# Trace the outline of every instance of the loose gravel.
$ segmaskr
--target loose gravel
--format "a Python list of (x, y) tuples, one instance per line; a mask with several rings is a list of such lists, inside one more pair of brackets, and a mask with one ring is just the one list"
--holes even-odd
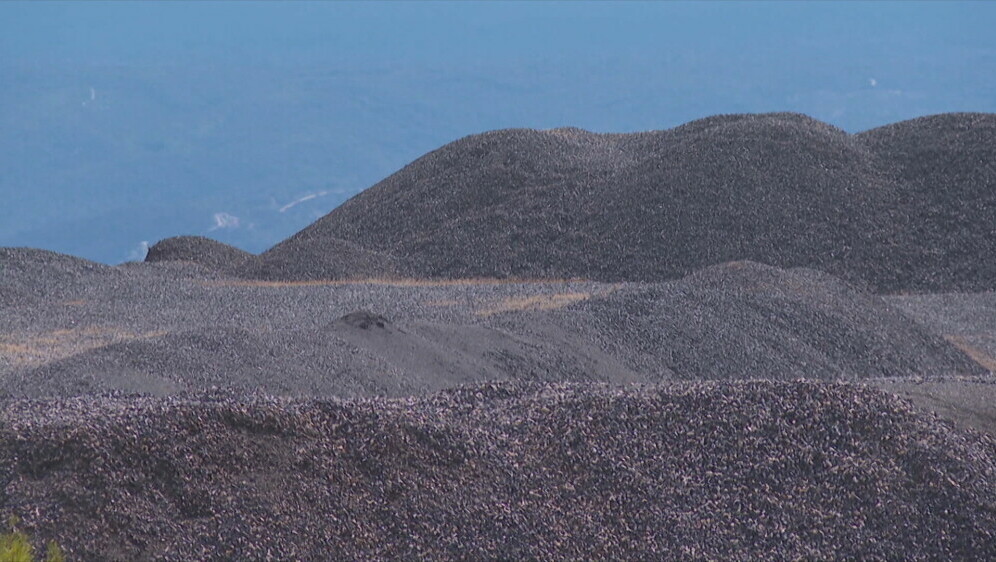
[(295, 256), (285, 268), (268, 273), (287, 279), (313, 278), (329, 255), (319, 240), (344, 241), (399, 258), (413, 277), (583, 278), (607, 281), (659, 281), (677, 278), (702, 267), (737, 260), (751, 260), (782, 267), (813, 267), (884, 292), (982, 291), (996, 289), (996, 122), (996, 114), (949, 114), (907, 121), (854, 136), (801, 114), (779, 114), (714, 116), (669, 130), (630, 134), (596, 134), (576, 129), (495, 131), (463, 138), (428, 154), (356, 196), (279, 246), (279, 254)]
[(5, 508), (17, 511), (37, 541), (57, 539), (74, 558), (87, 560), (374, 559), (965, 559), (982, 560), (996, 557), (996, 440), (947, 426), (883, 392), (849, 384), (760, 382), (696, 383), (615, 391), (604, 387), (509, 383), (455, 389), (423, 399), (339, 401), (207, 396), (195, 399), (110, 397), (9, 403), (0, 414), (0, 450)]
[(0, 396), (46, 398), (117, 392), (164, 396), (220, 389), (302, 397), (398, 397), (424, 394), (466, 383), (496, 381), (647, 383), (681, 380), (793, 379), (854, 380), (899, 377), (926, 379), (985, 376), (990, 372), (948, 341), (921, 327), (877, 296), (861, 292), (833, 277), (811, 270), (783, 270), (746, 261), (710, 268), (668, 284), (611, 284), (587, 282), (504, 283), (474, 281), (438, 284), (302, 283), (253, 284), (225, 277), (203, 278), (198, 265), (138, 264), (79, 273), (68, 285), (56, 274), (33, 288), (45, 304), (4, 309), (8, 327), (0, 333), (0, 374), (4, 381)]

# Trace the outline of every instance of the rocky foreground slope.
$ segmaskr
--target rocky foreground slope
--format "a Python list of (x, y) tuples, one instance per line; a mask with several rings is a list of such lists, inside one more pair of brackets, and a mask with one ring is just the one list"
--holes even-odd
[(255, 398), (143, 399), (101, 398), (9, 403), (0, 414), (0, 450), (5, 508), (20, 512), (39, 540), (56, 538), (74, 557), (105, 560), (277, 559), (801, 559), (990, 559), (996, 556), (996, 443), (989, 437), (952, 428), (881, 392), (847, 384), (744, 382), (650, 387), (617, 392), (601, 387), (508, 383), (448, 391), (424, 399), (391, 401), (296, 401)]
[(925, 117), (852, 136), (801, 115), (716, 116), (667, 131), (603, 136), (575, 129), (499, 131), (468, 137), (428, 154), (259, 257), (202, 237), (176, 237), (151, 247), (148, 262), (111, 267), (39, 250), (0, 247), (0, 511), (20, 516), (35, 541), (58, 540), (73, 558), (85, 560), (378, 559), (996, 559), (996, 285), (996, 120), (987, 113)]

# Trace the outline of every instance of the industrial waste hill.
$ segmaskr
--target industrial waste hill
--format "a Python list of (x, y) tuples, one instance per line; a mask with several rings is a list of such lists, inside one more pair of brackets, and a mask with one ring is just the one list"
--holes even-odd
[[(996, 118), (996, 114), (944, 114), (907, 121), (853, 135), (798, 113), (711, 116), (670, 130), (628, 134), (598, 134), (576, 129), (495, 131), (463, 138), (428, 154), (351, 199), (304, 230), (250, 261), (233, 264), (226, 271), (246, 277), (286, 280), (396, 276), (423, 278), (580, 278), (604, 281), (660, 281), (679, 277), (701, 267), (736, 260), (751, 260), (783, 267), (812, 267), (883, 292), (982, 290), (996, 289)], [(193, 252), (173, 257), (202, 262), (215, 260)]]

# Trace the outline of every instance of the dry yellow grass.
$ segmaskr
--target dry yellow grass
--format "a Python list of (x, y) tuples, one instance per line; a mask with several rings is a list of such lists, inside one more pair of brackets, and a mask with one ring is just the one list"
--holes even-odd
[(424, 304), (427, 306), (437, 307), (441, 307), (454, 306), (459, 304), (459, 301), (452, 299), (445, 299), (443, 300), (438, 300), (426, 301)]
[(218, 287), (240, 286), (253, 287), (301, 287), (324, 286), (369, 285), (380, 285), (402, 287), (433, 287), (489, 285), (528, 284), (543, 284), (554, 285), (587, 281), (583, 279), (546, 279), (486, 278), (444, 279), (404, 279), (371, 278), (355, 280), (325, 280), (303, 281), (275, 281), (231, 279), (204, 282), (205, 286)]
[(996, 358), (981, 350), (969, 344), (965, 337), (954, 335), (946, 335), (945, 339), (963, 352), (976, 362), (985, 368), (996, 373)]
[(17, 366), (35, 366), (68, 357), (81, 352), (119, 342), (163, 336), (165, 331), (154, 331), (139, 333), (111, 327), (90, 326), (81, 328), (65, 329), (36, 334), (0, 334), (0, 359), (7, 363)]
[(508, 297), (486, 308), (479, 309), (476, 314), (480, 316), (488, 316), (504, 312), (534, 310), (545, 310), (558, 309), (591, 298), (594, 293), (586, 292), (572, 292), (570, 293), (560, 293), (536, 295), (525, 297)]

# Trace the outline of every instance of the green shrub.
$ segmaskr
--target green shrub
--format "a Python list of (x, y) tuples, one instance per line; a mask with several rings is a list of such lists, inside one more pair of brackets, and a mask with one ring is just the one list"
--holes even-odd
[[(17, 528), (20, 521), (18, 517), (12, 515), (8, 520), (9, 532), (0, 535), (0, 562), (34, 562), (33, 548), (27, 534)], [(65, 556), (60, 547), (53, 541), (49, 541), (44, 562), (65, 562)]]

